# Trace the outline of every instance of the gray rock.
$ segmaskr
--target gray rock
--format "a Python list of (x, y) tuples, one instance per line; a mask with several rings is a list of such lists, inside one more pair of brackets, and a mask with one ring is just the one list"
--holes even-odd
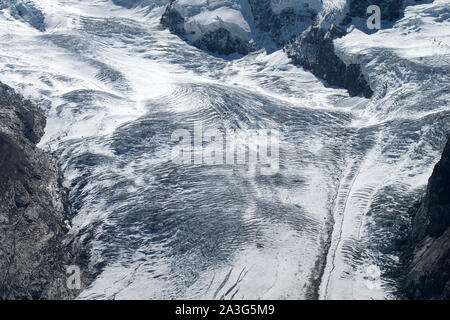
[(124, 7), (129, 9), (139, 7), (144, 7), (148, 9), (148, 11), (149, 11), (156, 7), (161, 6), (165, 4), (171, 0), (112, 0), (113, 4)]
[(367, 13), (366, 14), (367, 8), (371, 5), (376, 5), (380, 7), (382, 20), (392, 21), (399, 18), (402, 14), (402, 10), (403, 0), (350, 0), (349, 3), (349, 9), (343, 24), (351, 23), (352, 18), (362, 18), (366, 17)]
[(412, 299), (450, 299), (450, 138), (445, 148), (441, 159), (436, 165), (430, 178), (425, 196), (415, 213), (411, 233), (411, 238), (412, 256), (408, 264), (408, 271), (405, 283), (405, 290), (408, 297)]
[[(287, 8), (276, 15), (271, 9), (270, 0), (250, 0), (249, 3), (253, 16), (255, 27), (254, 33), (255, 39), (245, 40), (232, 36), (230, 32), (223, 28), (207, 32), (198, 40), (192, 44), (201, 49), (220, 54), (230, 54), (237, 53), (245, 55), (262, 47), (267, 43), (267, 40), (272, 41), (277, 47), (281, 47), (308, 27), (312, 23), (314, 14), (311, 9), (305, 8), (304, 12), (298, 14), (291, 8)], [(165, 11), (161, 19), (161, 25), (184, 39), (187, 38), (184, 26), (185, 18), (173, 7), (177, 0), (171, 0), (167, 6)]]
[[(321, 12), (324, 16), (318, 17), (317, 9), (305, 7), (301, 12), (294, 12), (293, 8), (286, 8), (277, 14), (273, 11), (269, 0), (248, 0), (252, 12), (255, 38), (252, 43), (233, 38), (226, 30), (220, 29), (214, 32), (209, 32), (193, 44), (198, 47), (213, 52), (223, 54), (237, 53), (246, 54), (265, 46), (268, 39), (274, 43), (276, 47), (284, 49), (295, 64), (300, 65), (326, 81), (329, 85), (346, 88), (352, 96), (361, 95), (369, 98), (374, 94), (368, 80), (362, 72), (360, 65), (354, 64), (346, 65), (335, 53), (333, 40), (346, 34), (346, 29), (352, 24), (354, 18), (356, 24), (360, 24), (367, 16), (367, 8), (371, 5), (378, 5), (381, 10), (381, 19), (389, 25), (403, 15), (403, 0), (347, 0), (347, 14), (343, 16), (337, 12)], [(184, 17), (174, 9), (175, 0), (171, 0), (166, 9), (161, 19), (161, 24), (173, 33), (185, 39)], [(364, 32), (374, 32), (370, 30), (364, 30), (365, 26), (358, 25)]]
[[(228, 55), (236, 53), (245, 55), (258, 49), (254, 42), (248, 42), (232, 36), (230, 32), (222, 27), (216, 30), (207, 32), (199, 39), (192, 44), (201, 49), (220, 54)], [(176, 0), (171, 0), (161, 18), (160, 22), (162, 26), (169, 29), (173, 33), (185, 39), (186, 32), (184, 26), (185, 18), (177, 11), (172, 7)]]
[(345, 31), (334, 25), (328, 30), (324, 30), (318, 26), (312, 26), (292, 43), (285, 48), (285, 50), (294, 63), (303, 66), (306, 70), (310, 70), (313, 74), (327, 81), (329, 85), (342, 87), (347, 89), (352, 96), (362, 94), (368, 98), (372, 96), (373, 92), (363, 75), (360, 66), (355, 64), (346, 65), (335, 53), (333, 39), (345, 36)]
[(169, 4), (167, 6), (161, 18), (160, 22), (163, 27), (167, 28), (173, 33), (181, 36), (185, 35), (184, 24), (185, 21), (181, 14), (176, 10), (173, 7), (175, 0), (171, 0)]
[(295, 37), (305, 30), (312, 24), (315, 13), (306, 7), (304, 12), (300, 14), (296, 14), (293, 8), (287, 8), (277, 14), (272, 11), (271, 7), (270, 0), (248, 0), (253, 14), (255, 26), (259, 33), (268, 34), (273, 42), (280, 48), (282, 47)]
[[(402, 16), (404, 7), (403, 0), (348, 0), (347, 3), (348, 10), (346, 15), (342, 20), (339, 15), (331, 12), (324, 17), (326, 28), (322, 26), (317, 21), (310, 26), (306, 31), (299, 35), (296, 39), (286, 46), (285, 50), (290, 58), (297, 64), (302, 66), (317, 76), (327, 81), (327, 83), (333, 86), (339, 86), (347, 89), (352, 96), (358, 95), (362, 95), (368, 98), (372, 97), (374, 91), (370, 87), (367, 80), (361, 71), (361, 67), (356, 64), (346, 65), (335, 53), (333, 42), (334, 39), (342, 37), (346, 34), (345, 30), (352, 24), (354, 18), (366, 18), (367, 14), (366, 10), (371, 5), (378, 5), (381, 10), (381, 17), (383, 21), (391, 23)], [(366, 32), (373, 32), (369, 30), (362, 30)], [(365, 28), (365, 26), (359, 26), (358, 27)]]
[(229, 55), (235, 53), (245, 55), (257, 49), (257, 47), (254, 43), (250, 42), (245, 42), (238, 38), (232, 37), (229, 31), (222, 28), (216, 30), (211, 32), (207, 32), (203, 37), (194, 43), (195, 46), (201, 49), (221, 54)]
[(36, 147), (44, 132), (46, 121), (42, 110), (16, 93), (9, 87), (0, 82), (0, 271), (0, 299), (65, 299), (74, 297), (80, 292), (67, 289), (66, 265), (78, 265), (82, 270), (85, 263), (72, 244), (63, 245), (62, 241), (68, 231), (68, 222), (72, 218), (68, 199), (68, 192), (62, 185), (62, 176), (56, 160), (51, 156)]

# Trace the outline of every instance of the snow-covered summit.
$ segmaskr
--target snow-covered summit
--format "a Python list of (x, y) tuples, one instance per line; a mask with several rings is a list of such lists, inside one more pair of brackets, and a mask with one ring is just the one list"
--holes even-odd
[(212, 51), (226, 54), (235, 52), (244, 54), (262, 46), (268, 46), (270, 42), (280, 45), (302, 32), (311, 24), (313, 16), (319, 12), (322, 7), (322, 1), (316, 0), (304, 0), (300, 1), (286, 0), (228, 0), (224, 1), (214, 0), (172, 0), (168, 6), (161, 23), (173, 32), (182, 35), (190, 42), (199, 47)]
[(252, 32), (250, 25), (253, 19), (250, 8), (246, 0), (230, 0), (226, 1), (212, 0), (213, 1), (201, 0), (192, 1), (184, 0), (174, 1), (173, 9), (179, 12), (185, 19), (184, 27), (189, 40), (196, 41), (202, 38), (206, 33), (215, 31), (222, 28), (230, 32), (232, 36), (243, 40), (244, 41), (250, 41)]

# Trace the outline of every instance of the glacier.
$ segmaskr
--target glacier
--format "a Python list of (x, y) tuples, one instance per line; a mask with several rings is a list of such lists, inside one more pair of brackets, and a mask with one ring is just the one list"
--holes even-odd
[[(316, 18), (321, 28), (329, 28), (330, 19), (343, 19), (348, 11), (347, 1), (266, 1), (275, 15), (294, 11), (294, 23), (281, 31), (261, 30), (248, 1), (176, 1), (173, 5), (184, 19), (185, 38), (172, 33), (159, 23), (171, 1), (96, 0), (92, 1), (56, 0), (26, 1), (37, 17), (45, 16), (45, 25), (11, 14), (11, 0), (0, 2), (0, 80), (42, 106), (48, 116), (46, 132), (39, 146), (59, 158), (76, 215), (65, 243), (74, 243), (88, 252), (90, 285), (79, 294), (78, 299), (399, 299), (396, 279), (400, 262), (395, 245), (408, 222), (408, 207), (423, 190), (450, 132), (449, 4), (446, 0), (406, 1), (403, 16), (374, 33), (354, 26), (342, 37), (333, 41), (337, 55), (345, 64), (357, 64), (373, 92), (372, 97), (353, 96), (296, 65), (282, 46), (296, 34), (303, 33)], [(233, 129), (247, 140), (251, 129), (280, 129), (280, 172), (270, 176), (261, 176), (250, 166), (175, 165), (171, 160), (171, 134), (178, 129), (192, 130), (195, 123), (217, 130)], [(223, 28), (233, 37), (253, 45), (243, 55), (212, 54), (193, 45), (203, 34)]]

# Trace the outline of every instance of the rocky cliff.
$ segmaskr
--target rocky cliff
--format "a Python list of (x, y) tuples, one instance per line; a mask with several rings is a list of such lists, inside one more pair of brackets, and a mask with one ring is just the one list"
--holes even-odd
[(412, 254), (408, 262), (408, 273), (406, 277), (405, 288), (407, 296), (412, 299), (450, 299), (450, 138), (443, 152), (441, 160), (437, 163), (429, 180), (427, 190), (424, 198), (415, 212), (412, 226), (410, 242), (412, 249)]
[(283, 48), (294, 63), (303, 67), (324, 80), (330, 85), (346, 88), (352, 96), (362, 95), (368, 98), (373, 95), (373, 88), (370, 87), (367, 75), (358, 63), (349, 63), (342, 60), (335, 52), (334, 40), (345, 36), (350, 28), (357, 28), (368, 34), (377, 31), (368, 29), (366, 25), (367, 10), (370, 5), (377, 5), (381, 10), (382, 28), (391, 25), (393, 21), (401, 17), (404, 9), (404, 0), (360, 0), (334, 1), (304, 0), (292, 1), (256, 0), (198, 1), (194, 4), (184, 0), (171, 0), (161, 19), (161, 24), (168, 29), (199, 48), (221, 54), (239, 53), (244, 55), (262, 48), (270, 50)]
[(161, 19), (161, 24), (172, 32), (180, 36), (199, 48), (221, 54), (239, 53), (244, 55), (264, 47), (270, 50), (281, 47), (311, 25), (314, 14), (320, 9), (320, 2), (312, 0), (304, 0), (292, 2), (284, 2), (269, 0), (256, 0), (200, 1), (193, 4), (183, 0), (171, 0), (166, 9)]
[[(341, 86), (349, 90), (350, 95), (357, 95), (362, 94), (369, 98), (373, 93), (362, 73), (359, 65), (355, 64), (347, 65), (335, 54), (333, 40), (346, 34), (346, 27), (352, 23), (352, 17), (365, 18), (367, 6), (358, 5), (359, 1), (349, 1), (341, 6), (329, 8), (321, 1), (287, 1), (257, 0), (242, 1), (238, 0), (222, 2), (213, 1), (205, 3), (200, 1), (194, 5), (182, 0), (171, 0), (166, 9), (161, 19), (161, 24), (175, 34), (190, 42), (198, 48), (221, 54), (227, 54), (238, 53), (243, 55), (261, 48), (268, 50), (283, 48), (296, 65), (300, 65), (327, 81), (331, 85)], [(399, 0), (387, 1), (378, 1), (383, 8), (398, 8), (391, 4)], [(392, 12), (385, 17), (397, 17)], [(385, 9), (390, 12), (395, 9)]]
[(16, 93), (9, 87), (0, 82), (0, 271), (0, 299), (64, 299), (74, 297), (78, 292), (67, 289), (66, 265), (82, 265), (80, 257), (73, 253), (69, 245), (62, 245), (63, 238), (68, 231), (71, 217), (67, 191), (62, 185), (62, 176), (55, 159), (36, 147), (44, 132), (46, 121), (42, 110)]
[(304, 32), (288, 45), (285, 50), (295, 63), (302, 66), (317, 76), (327, 81), (329, 85), (339, 86), (347, 89), (351, 95), (363, 95), (368, 98), (372, 96), (373, 91), (363, 73), (359, 64), (347, 64), (336, 55), (333, 40), (340, 38), (346, 35), (346, 30), (353, 26), (358, 28), (367, 33), (374, 32), (367, 29), (365, 22), (367, 18), (367, 8), (371, 5), (378, 5), (381, 11), (381, 17), (384, 23), (398, 19), (401, 15), (403, 0), (375, 0), (371, 1), (361, 0), (348, 0), (344, 6), (333, 8), (326, 8), (321, 12), (321, 16)]
[(315, 75), (327, 81), (329, 85), (342, 87), (348, 90), (351, 96), (362, 94), (368, 98), (372, 96), (373, 92), (364, 76), (358, 64), (345, 64), (336, 54), (334, 48), (333, 40), (345, 35), (345, 31), (337, 26), (333, 25), (328, 29), (324, 29), (318, 26), (312, 26), (285, 49), (287, 53), (294, 63), (302, 66), (306, 69), (311, 71)]
[(235, 53), (245, 55), (257, 49), (257, 47), (253, 39), (252, 39), (248, 4), (243, 1), (238, 0), (226, 1), (217, 1), (192, 3), (185, 1), (171, 0), (167, 6), (164, 13), (161, 18), (161, 25), (167, 28), (173, 33), (178, 35), (195, 46), (201, 49), (216, 53), (228, 55)]

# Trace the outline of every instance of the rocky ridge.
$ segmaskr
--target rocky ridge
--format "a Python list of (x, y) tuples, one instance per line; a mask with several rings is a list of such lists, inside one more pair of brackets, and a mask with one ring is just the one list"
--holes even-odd
[(77, 296), (78, 290), (68, 290), (66, 283), (67, 279), (66, 266), (77, 265), (82, 269), (84, 264), (82, 256), (76, 253), (74, 246), (62, 242), (70, 227), (69, 222), (72, 216), (68, 199), (68, 190), (62, 186), (63, 178), (55, 158), (36, 147), (44, 132), (46, 121), (42, 110), (16, 93), (7, 85), (0, 83), (0, 236), (0, 268), (2, 272), (0, 276), (0, 299), (68, 299)]
[(425, 196), (414, 213), (410, 236), (410, 250), (411, 250), (407, 267), (408, 272), (405, 280), (404, 287), (407, 297), (411, 299), (450, 299), (450, 138), (444, 149), (441, 160), (437, 163), (429, 180)]

